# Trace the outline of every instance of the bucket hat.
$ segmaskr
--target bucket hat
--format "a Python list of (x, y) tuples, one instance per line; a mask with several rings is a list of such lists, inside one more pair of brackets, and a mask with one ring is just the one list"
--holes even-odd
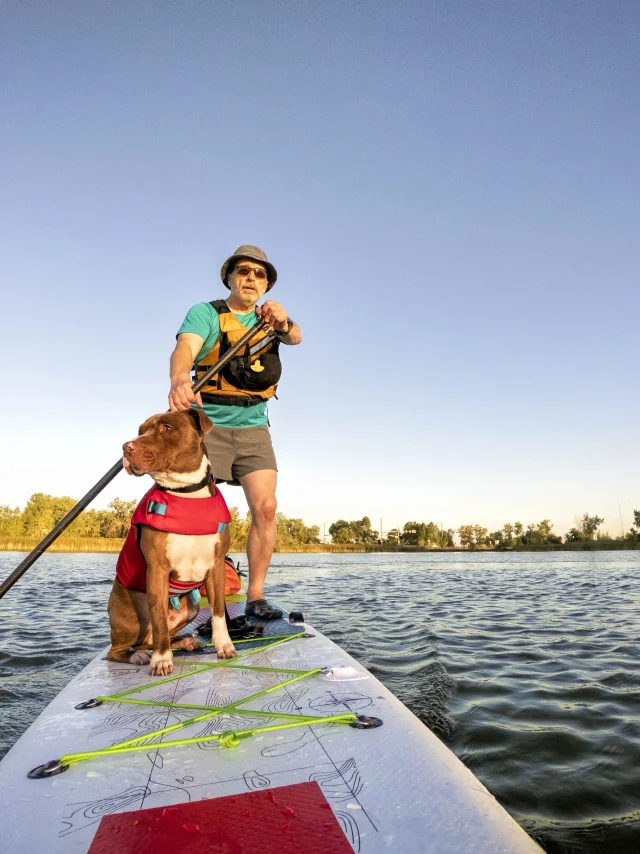
[(241, 259), (253, 260), (262, 264), (267, 268), (268, 274), (268, 284), (267, 291), (271, 289), (277, 280), (277, 272), (275, 267), (269, 262), (265, 253), (259, 247), (251, 245), (241, 245), (236, 250), (222, 265), (220, 273), (222, 282), (229, 288), (228, 279), (229, 268), (233, 269), (235, 262)]

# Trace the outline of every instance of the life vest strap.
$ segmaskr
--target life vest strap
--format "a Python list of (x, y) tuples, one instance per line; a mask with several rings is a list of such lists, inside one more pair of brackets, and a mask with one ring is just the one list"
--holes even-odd
[(201, 396), (203, 403), (223, 405), (228, 405), (244, 407), (250, 407), (265, 402), (265, 398), (257, 395), (241, 396), (222, 394), (219, 395), (210, 393), (202, 392)]

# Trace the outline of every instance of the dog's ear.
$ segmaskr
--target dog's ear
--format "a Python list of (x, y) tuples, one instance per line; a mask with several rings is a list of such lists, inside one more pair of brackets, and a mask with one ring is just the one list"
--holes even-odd
[(206, 434), (210, 432), (213, 427), (213, 423), (203, 410), (192, 407), (186, 412), (193, 418), (195, 426), (201, 433)]

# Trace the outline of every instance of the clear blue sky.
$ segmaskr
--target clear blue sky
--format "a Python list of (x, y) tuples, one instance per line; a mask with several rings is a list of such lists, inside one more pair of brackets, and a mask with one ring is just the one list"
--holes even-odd
[[(0, 160), (1, 385), (3, 393), (0, 502), (21, 506), (35, 490), (80, 497), (118, 457), (120, 447), (145, 417), (166, 407), (168, 360), (176, 331), (190, 304), (225, 295), (217, 275), (221, 262), (243, 241), (262, 245), (281, 273), (273, 294), (300, 324), (306, 340), (285, 353), (285, 373), (270, 415), (280, 467), (279, 509), (310, 524), (368, 515), (386, 529), (412, 518), (452, 526), (476, 522), (493, 529), (507, 521), (553, 519), (560, 534), (585, 510), (605, 516), (607, 530), (619, 534), (618, 497), (627, 527), (640, 500), (638, 452), (639, 162), (640, 7), (632, 0), (532, 2), (248, 2), (12, 2), (0, 10)], [(95, 503), (140, 496), (146, 483), (121, 475)], [(226, 489), (228, 502), (245, 509), (240, 489)]]

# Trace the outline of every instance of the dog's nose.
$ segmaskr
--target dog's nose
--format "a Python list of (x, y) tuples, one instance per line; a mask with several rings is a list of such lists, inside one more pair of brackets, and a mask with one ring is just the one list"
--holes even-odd
[(123, 446), (123, 450), (125, 454), (130, 453), (133, 451), (133, 442), (131, 441), (127, 441), (129, 442), (125, 442)]

